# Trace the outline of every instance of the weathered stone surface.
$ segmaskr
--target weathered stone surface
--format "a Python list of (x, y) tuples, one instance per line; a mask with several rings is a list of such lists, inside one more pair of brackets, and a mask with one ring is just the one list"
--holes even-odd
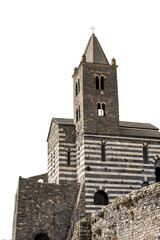
[(74, 208), (77, 197), (79, 189), (79, 183), (64, 184), (58, 185), (57, 184), (41, 183), (37, 182), (35, 177), (27, 179), (19, 177), (19, 184), (15, 202), (15, 210), (13, 228), (13, 240), (22, 240), (26, 239), (30, 240), (34, 239), (35, 234), (40, 233), (46, 233), (50, 240), (61, 240), (65, 239), (67, 232), (70, 227), (70, 221), (73, 210), (74, 209), (77, 215), (76, 221), (78, 221), (81, 214), (81, 209), (79, 209), (80, 199), (82, 200), (85, 198), (79, 196), (79, 201), (76, 203), (78, 204), (76, 208)]
[(134, 191), (131, 193), (118, 198), (112, 203), (91, 215), (90, 219), (83, 219), (76, 224), (72, 240), (87, 240), (85, 239), (99, 240), (156, 240), (160, 239), (160, 183), (155, 183), (155, 184), (145, 187), (138, 191)]

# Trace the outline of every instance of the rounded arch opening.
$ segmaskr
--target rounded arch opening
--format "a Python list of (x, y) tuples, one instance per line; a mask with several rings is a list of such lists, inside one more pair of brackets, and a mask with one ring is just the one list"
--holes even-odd
[(94, 204), (97, 205), (107, 205), (109, 202), (108, 195), (102, 190), (100, 190), (96, 192), (94, 196)]
[(44, 180), (42, 179), (38, 179), (38, 183), (44, 183)]
[(36, 234), (36, 236), (34, 238), (34, 240), (49, 240), (49, 238), (47, 234), (45, 233), (40, 233)]
[(100, 89), (99, 82), (99, 78), (100, 77), (96, 76), (96, 89)]
[(104, 77), (102, 75), (100, 79), (101, 85), (101, 89), (104, 89)]

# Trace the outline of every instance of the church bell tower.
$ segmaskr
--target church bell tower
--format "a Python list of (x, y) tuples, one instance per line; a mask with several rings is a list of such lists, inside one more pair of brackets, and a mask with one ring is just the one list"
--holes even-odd
[(77, 132), (81, 133), (96, 134), (100, 134), (107, 135), (105, 134), (117, 135), (119, 131), (119, 119), (118, 100), (117, 77), (117, 68), (116, 64), (115, 59), (112, 59), (112, 63), (110, 65), (103, 51), (97, 38), (93, 32), (90, 38), (84, 53), (81, 61), (79, 67), (74, 69), (73, 79), (74, 89), (74, 121), (76, 128)]

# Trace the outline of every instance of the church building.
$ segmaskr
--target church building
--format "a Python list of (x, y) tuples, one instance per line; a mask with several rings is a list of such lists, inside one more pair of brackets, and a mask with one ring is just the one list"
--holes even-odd
[(47, 140), (48, 144), (48, 173), (26, 179), (20, 178), (19, 185), (15, 201), (15, 208), (13, 228), (13, 240), (30, 239), (36, 240), (45, 239), (55, 240), (71, 239), (72, 232), (75, 222), (108, 204), (113, 202), (115, 198), (121, 195), (126, 194), (150, 184), (160, 181), (160, 133), (157, 128), (151, 124), (134, 122), (119, 121), (118, 91), (117, 84), (117, 66), (114, 58), (109, 62), (94, 32), (90, 38), (78, 67), (74, 69), (73, 78), (74, 119), (52, 118)]

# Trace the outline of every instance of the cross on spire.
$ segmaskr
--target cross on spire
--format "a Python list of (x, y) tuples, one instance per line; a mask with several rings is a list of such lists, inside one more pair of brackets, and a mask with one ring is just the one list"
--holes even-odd
[(93, 35), (94, 33), (95, 27), (93, 25), (91, 28)]

